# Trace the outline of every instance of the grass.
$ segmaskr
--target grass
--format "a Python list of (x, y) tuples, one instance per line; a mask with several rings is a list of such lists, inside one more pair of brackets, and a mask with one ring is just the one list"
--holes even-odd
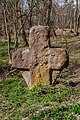
[(68, 43), (80, 41), (80, 38), (76, 37), (72, 37), (72, 38), (67, 36), (67, 37), (64, 36), (62, 41), (63, 43), (67, 42)]
[(70, 52), (70, 56), (71, 58), (78, 57), (80, 56), (80, 49), (75, 49), (75, 50)]
[[(63, 81), (53, 87), (49, 86), (45, 86), (45, 87), (40, 85), (30, 90), (26, 87), (26, 84), (20, 73), (16, 74), (18, 75), (14, 75), (4, 78), (6, 79), (0, 79), (0, 119), (3, 120), (21, 120), (26, 117), (30, 120), (76, 120), (76, 116), (80, 115), (80, 87), (78, 86), (75, 87), (67, 86), (66, 87), (66, 83), (69, 83), (69, 80), (65, 80), (65, 84), (62, 83), (64, 83)], [(0, 41), (0, 65), (2, 66), (8, 64), (7, 46), (7, 42), (4, 42)], [(71, 54), (71, 56), (73, 56), (80, 52), (76, 50), (75, 49), (74, 54)], [(45, 95), (42, 91), (43, 89), (47, 89), (48, 91)], [(12, 46), (13, 48), (13, 43)]]
[[(30, 90), (27, 88), (23, 79), (19, 73), (17, 76), (8, 78), (4, 80), (1, 80), (0, 83), (3, 87), (1, 90), (2, 97), (3, 95), (9, 103), (9, 105), (8, 106), (4, 106), (3, 108), (4, 114), (6, 117), (6, 113), (10, 110), (8, 109), (13, 110), (13, 113), (6, 119), (16, 120), (20, 120), (24, 117), (28, 116), (30, 120), (48, 120), (52, 118), (54, 118), (54, 120), (63, 120), (61, 119), (68, 120), (75, 120), (75, 116), (79, 114), (80, 114), (80, 104), (75, 102), (75, 99), (73, 103), (71, 100), (70, 100), (73, 94), (74, 97), (76, 95), (77, 97), (80, 93), (80, 89), (79, 88), (77, 89), (62, 87), (60, 88), (58, 84), (55, 88), (47, 87), (47, 86), (44, 88), (48, 88), (49, 90), (50, 91), (46, 94), (44, 94), (41, 92), (44, 87), (44, 86), (39, 85), (39, 86)], [(6, 103), (4, 104), (6, 105)]]
[(0, 41), (0, 64), (1, 66), (4, 65), (8, 64), (8, 53), (7, 50), (8, 52), (7, 42), (4, 42)]

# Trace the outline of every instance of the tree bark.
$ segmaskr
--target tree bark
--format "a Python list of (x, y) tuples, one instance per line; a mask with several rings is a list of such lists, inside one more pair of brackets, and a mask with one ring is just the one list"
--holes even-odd
[(10, 32), (8, 24), (8, 20), (6, 10), (6, 5), (4, 5), (4, 19), (6, 32), (8, 43), (8, 53), (9, 59), (9, 63), (11, 63), (10, 48), (10, 44), (11, 40)]
[(14, 34), (15, 42), (15, 46), (13, 47), (18, 48), (18, 19), (17, 21), (18, 13), (18, 1), (15, 1), (15, 5), (14, 8), (15, 6), (13, 13), (14, 26)]
[(47, 18), (47, 23), (46, 23), (49, 27), (50, 25), (50, 18), (52, 6), (52, 0), (48, 0), (48, 5)]
[(29, 26), (31, 29), (32, 25), (32, 19), (33, 7), (33, 0), (28, 0), (29, 12), (30, 12), (29, 17)]
[(74, 15), (74, 33), (77, 37), (78, 33), (78, 0), (76, 0), (76, 3)]
[[(25, 43), (25, 46), (29, 46), (26, 36), (26, 33), (24, 27), (24, 22), (23, 17), (25, 16), (21, 17), (20, 21), (22, 30), (22, 38)], [(22, 14), (22, 12), (20, 8), (20, 17)]]

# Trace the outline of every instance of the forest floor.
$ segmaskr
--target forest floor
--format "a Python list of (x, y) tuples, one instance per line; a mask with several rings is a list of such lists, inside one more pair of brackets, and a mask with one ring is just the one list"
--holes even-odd
[[(27, 88), (26, 84), (19, 71), (14, 71), (14, 73), (11, 69), (11, 67), (8, 63), (7, 46), (7, 42), (1, 41), (0, 42), (0, 120), (77, 120), (80, 116), (80, 37), (78, 37), (68, 38), (66, 37), (61, 40), (62, 41), (52, 42), (56, 45), (66, 46), (68, 48), (69, 52), (70, 60), (68, 68), (63, 70), (63, 71), (57, 81), (57, 83), (54, 87), (50, 86), (42, 86), (40, 85), (30, 90)], [(13, 49), (13, 42), (11, 45)]]

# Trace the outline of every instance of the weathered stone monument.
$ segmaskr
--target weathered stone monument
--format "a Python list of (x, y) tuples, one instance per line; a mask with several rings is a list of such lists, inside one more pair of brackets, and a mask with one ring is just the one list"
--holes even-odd
[(66, 50), (62, 48), (50, 48), (49, 39), (50, 41), (49, 34), (49, 27), (47, 26), (35, 26), (30, 29), (29, 44), (29, 48), (23, 48), (19, 49), (13, 53), (12, 58), (12, 67), (15, 68), (20, 69), (24, 78), (26, 81), (28, 87), (31, 88), (40, 84), (45, 85), (52, 85), (59, 75), (62, 70), (68, 66), (69, 62), (69, 56)]

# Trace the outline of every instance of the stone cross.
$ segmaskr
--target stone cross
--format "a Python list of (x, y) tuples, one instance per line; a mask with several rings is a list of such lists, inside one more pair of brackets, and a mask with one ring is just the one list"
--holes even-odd
[(19, 49), (13, 53), (12, 58), (12, 67), (15, 68), (20, 69), (24, 78), (26, 81), (28, 87), (31, 88), (32, 88), (40, 84), (43, 85), (52, 85), (58, 77), (61, 71), (68, 66), (69, 62), (69, 56), (66, 50), (62, 48), (51, 48), (49, 44), (50, 40), (49, 33), (49, 27), (47, 26), (35, 26), (30, 29), (29, 44), (29, 48), (25, 48)]

